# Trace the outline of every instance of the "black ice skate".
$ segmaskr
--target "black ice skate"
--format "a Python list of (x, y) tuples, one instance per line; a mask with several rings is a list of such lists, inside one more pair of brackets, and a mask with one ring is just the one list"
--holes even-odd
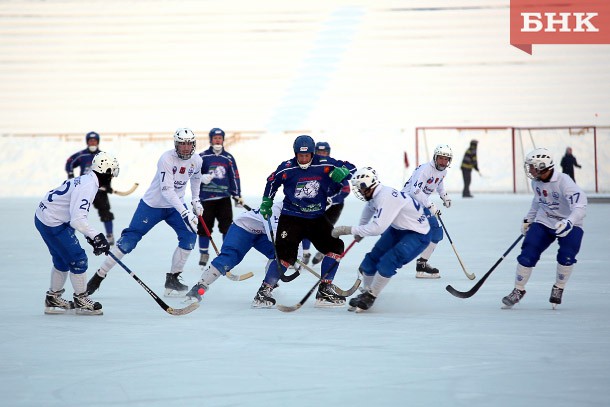
[(255, 296), (251, 305), (252, 308), (273, 308), (277, 301), (273, 298), (271, 293), (275, 286), (273, 287), (265, 283), (263, 283), (258, 290)]
[[(354, 311), (358, 313), (370, 309), (374, 303), (376, 299), (376, 297), (372, 295), (369, 291), (367, 291), (356, 298)], [(352, 304), (351, 300), (350, 302), (350, 306)]]
[(87, 292), (85, 292), (78, 295), (75, 293), (73, 297), (74, 301), (74, 305), (76, 314), (83, 315), (103, 315), (102, 306), (99, 302), (94, 302), (88, 297)]
[(66, 300), (62, 298), (62, 294), (66, 291), (62, 289), (58, 291), (47, 291), (45, 301), (45, 309), (44, 313), (49, 315), (54, 314), (63, 314), (72, 309), (74, 309), (74, 302)]
[(555, 285), (553, 285), (549, 301), (552, 305), (552, 308), (555, 309), (557, 305), (561, 304), (562, 301), (563, 289), (558, 287)]
[(180, 273), (166, 273), (165, 291), (164, 295), (167, 297), (174, 297), (181, 296), (188, 290), (188, 286), (184, 284), (180, 281)]
[[(195, 302), (193, 301), (201, 302), (203, 294), (208, 291), (208, 286), (200, 282), (199, 282), (193, 286), (188, 292), (186, 295), (186, 298), (184, 302)], [(203, 290), (201, 295), (200, 290)]]
[(436, 279), (440, 278), (440, 274), (438, 269), (432, 267), (428, 264), (426, 259), (420, 257), (416, 263), (416, 278)]
[(503, 309), (508, 309), (513, 307), (516, 304), (523, 298), (526, 293), (526, 291), (524, 290), (520, 290), (516, 288), (514, 288), (512, 292), (508, 295), (503, 298), (502, 301), (504, 305)]
[(205, 267), (207, 264), (209, 260), (209, 254), (207, 253), (201, 253), (200, 257), (199, 264), (201, 267)]
[(303, 255), (302, 262), (306, 265), (308, 265), (311, 257), (311, 253), (307, 252), (305, 253), (303, 253)]
[(319, 263), (323, 260), (324, 256), (324, 254), (320, 252), (317, 252), (312, 261), (312, 265), (315, 265)]
[(87, 291), (88, 295), (92, 295), (93, 293), (99, 289), (101, 282), (106, 278), (101, 276), (96, 272), (90, 279), (87, 284)]
[(345, 297), (339, 295), (334, 292), (331, 282), (322, 282), (319, 286), (318, 291), (316, 295), (316, 307), (337, 307), (344, 306), (346, 302)]

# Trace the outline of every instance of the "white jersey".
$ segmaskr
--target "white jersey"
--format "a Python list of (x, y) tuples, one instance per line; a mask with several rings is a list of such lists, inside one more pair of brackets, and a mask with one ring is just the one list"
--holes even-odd
[(446, 196), (443, 180), (447, 173), (447, 169), (440, 171), (435, 168), (434, 160), (417, 167), (401, 191), (406, 193), (413, 198), (426, 207), (431, 207), (430, 196), (436, 189), (440, 197)]
[(45, 226), (54, 227), (68, 223), (74, 228), (86, 236), (92, 239), (100, 233), (91, 227), (88, 221), (88, 214), (99, 188), (99, 181), (97, 177), (93, 172), (89, 172), (88, 174), (66, 180), (63, 184), (47, 193), (40, 203), (36, 211), (36, 216)]
[(429, 223), (423, 211), (423, 206), (405, 193), (390, 187), (379, 185), (374, 191), (371, 200), (368, 201), (362, 213), (359, 226), (352, 227), (352, 234), (364, 237), (381, 235), (389, 226), (399, 230), (409, 230), (426, 235), (430, 229)]
[(568, 175), (555, 170), (549, 182), (544, 182), (536, 180), (532, 180), (532, 188), (534, 195), (530, 209), (526, 216), (527, 221), (534, 221), (543, 224), (548, 227), (554, 229), (556, 223), (564, 219), (570, 220), (573, 225), (582, 227), (584, 218), (586, 214), (587, 198), (584, 192)]
[(192, 197), (199, 199), (199, 189), (200, 191), (202, 159), (198, 154), (194, 154), (190, 159), (184, 160), (179, 158), (175, 150), (169, 150), (162, 154), (157, 163), (157, 171), (148, 189), (145, 193), (142, 199), (149, 206), (153, 208), (168, 208), (173, 207), (179, 212), (184, 211), (184, 198), (187, 183), (190, 179)]

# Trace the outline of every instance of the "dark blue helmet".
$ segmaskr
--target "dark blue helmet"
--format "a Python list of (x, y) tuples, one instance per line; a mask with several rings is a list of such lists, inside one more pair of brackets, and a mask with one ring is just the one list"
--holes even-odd
[(219, 135), (222, 136), (223, 140), (225, 139), (225, 133), (222, 129), (218, 128), (212, 128), (209, 133), (210, 142), (212, 141), (212, 137), (215, 136)]
[(91, 139), (96, 139), (98, 142), (99, 144), (100, 140), (100, 137), (98, 133), (92, 131), (86, 134), (86, 142), (89, 143), (87, 142)]
[(295, 155), (299, 153), (309, 153), (314, 154), (315, 150), (315, 143), (312, 137), (305, 135), (300, 135), (294, 140), (293, 148)]
[(315, 146), (315, 152), (317, 153), (321, 151), (324, 151), (330, 154), (331, 148), (328, 142), (317, 142)]

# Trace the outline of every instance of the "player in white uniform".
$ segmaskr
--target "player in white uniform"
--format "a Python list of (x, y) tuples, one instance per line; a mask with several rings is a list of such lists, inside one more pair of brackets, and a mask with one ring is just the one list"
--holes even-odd
[(526, 293), (525, 286), (542, 253), (557, 239), (559, 247), (557, 254), (556, 281), (552, 288), (549, 300), (553, 308), (560, 304), (565, 286), (571, 275), (583, 239), (583, 220), (586, 214), (587, 197), (581, 188), (567, 175), (555, 170), (552, 157), (547, 149), (538, 148), (526, 155), (524, 165), (526, 174), (530, 178), (534, 195), (530, 209), (523, 220), (522, 231), (525, 237), (521, 248), (521, 252), (517, 259), (518, 263), (515, 280), (515, 287), (511, 293), (502, 299), (505, 308), (510, 308), (519, 302)]
[(402, 190), (429, 210), (432, 215), (429, 220), (431, 229), (430, 237), (431, 241), (429, 245), (423, 252), (416, 264), (416, 278), (440, 278), (439, 270), (430, 266), (427, 262), (434, 251), (437, 245), (443, 238), (443, 232), (435, 215), (440, 212), (430, 198), (432, 193), (436, 190), (446, 208), (450, 208), (451, 204), (451, 200), (445, 190), (443, 181), (452, 160), (452, 150), (447, 144), (441, 144), (435, 148), (432, 161), (418, 166), (404, 186)]
[[(178, 245), (173, 254), (170, 272), (166, 274), (165, 296), (187, 291), (188, 287), (180, 282), (179, 276), (196, 242), (198, 222), (198, 217), (204, 212), (199, 199), (202, 160), (200, 156), (194, 153), (196, 141), (194, 133), (189, 128), (179, 128), (174, 135), (175, 148), (162, 154), (157, 163), (157, 170), (149, 187), (140, 201), (128, 228), (124, 229), (112, 252), (119, 259), (134, 249), (145, 234), (161, 221), (165, 221), (177, 233)], [(90, 280), (86, 289), (91, 294), (97, 290), (110, 269), (115, 266), (116, 261), (109, 256)], [(184, 196), (190, 179), (190, 183), (193, 211), (189, 210), (184, 202)]]
[(349, 300), (350, 310), (358, 311), (369, 309), (397, 270), (417, 257), (428, 245), (430, 241), (430, 227), (428, 219), (429, 210), (405, 193), (381, 184), (374, 169), (370, 167), (359, 168), (350, 180), (355, 196), (367, 203), (362, 213), (359, 226), (339, 226), (334, 228), (331, 234), (335, 237), (351, 234), (358, 240), (366, 236), (381, 236), (370, 252), (366, 254), (358, 269), (363, 275), (363, 293)]
[[(274, 237), (283, 205), (282, 201), (273, 204), (271, 222), (266, 221), (257, 208), (243, 213), (235, 218), (223, 240), (220, 255), (216, 257), (202, 274), (198, 283), (194, 285), (186, 295), (188, 299), (202, 301), (201, 289), (205, 293), (209, 287), (221, 274), (225, 275), (241, 262), (250, 249), (254, 248), (268, 259), (265, 277), (252, 303), (252, 308), (272, 308), (276, 302), (270, 292), (275, 288), (280, 276), (275, 256), (275, 252), (269, 229), (269, 223), (273, 226)], [(299, 257), (303, 251), (299, 249)]]
[[(100, 187), (110, 185), (111, 179), (119, 175), (119, 164), (116, 158), (105, 152), (100, 152), (93, 158), (91, 172), (65, 181), (62, 185), (48, 192), (38, 206), (35, 216), (35, 225), (52, 255), (51, 284), (45, 300), (45, 314), (65, 313), (67, 310), (75, 308), (77, 314), (102, 315), (102, 305), (89, 299), (86, 290), (86, 273), (88, 266), (88, 259), (75, 234), (76, 229), (85, 236), (88, 243), (92, 245), (95, 256), (108, 252), (110, 246), (104, 234), (97, 231), (88, 223), (88, 216), (91, 206)], [(74, 302), (63, 299), (64, 286), (69, 273), (74, 292)]]

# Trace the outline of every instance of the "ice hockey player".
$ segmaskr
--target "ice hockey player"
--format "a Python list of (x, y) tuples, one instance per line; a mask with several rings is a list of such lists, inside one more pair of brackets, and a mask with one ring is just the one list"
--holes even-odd
[(283, 186), (284, 200), (277, 231), (276, 246), (280, 262), (280, 273), (284, 273), (287, 268), (294, 265), (297, 259), (299, 243), (306, 238), (310, 240), (314, 247), (326, 255), (321, 265), (321, 274), (323, 279), (319, 286), (316, 296), (316, 306), (321, 307), (344, 306), (346, 297), (338, 295), (332, 288), (332, 281), (337, 271), (340, 257), (344, 250), (344, 243), (339, 239), (331, 236), (332, 225), (324, 214), (327, 202), (329, 187), (334, 183), (339, 184), (350, 175), (349, 169), (340, 161), (327, 157), (322, 164), (320, 156), (314, 155), (315, 141), (309, 135), (300, 135), (294, 140), (293, 147), (294, 157), (283, 162), (269, 175), (260, 207), (261, 213), (267, 220), (272, 214), (273, 199), (280, 186)]
[(555, 170), (553, 159), (549, 151), (544, 148), (537, 148), (526, 155), (524, 165), (526, 175), (532, 180), (531, 184), (534, 195), (530, 208), (523, 221), (521, 230), (525, 237), (518, 257), (514, 290), (501, 300), (506, 308), (510, 308), (521, 301), (526, 292), (525, 287), (542, 253), (557, 239), (559, 248), (557, 253), (556, 280), (552, 288), (549, 300), (553, 308), (561, 304), (564, 288), (572, 273), (583, 237), (583, 220), (586, 215), (587, 197), (583, 191), (568, 175)]
[[(170, 272), (166, 274), (165, 289), (165, 296), (183, 295), (189, 288), (181, 282), (179, 277), (190, 254), (196, 243), (198, 216), (202, 214), (203, 209), (199, 199), (199, 191), (201, 179), (201, 157), (195, 153), (195, 135), (189, 128), (179, 128), (174, 135), (174, 148), (163, 153), (157, 163), (157, 168), (150, 186), (140, 201), (128, 227), (124, 229), (112, 252), (119, 259), (134, 250), (140, 240), (157, 224), (164, 220), (175, 231), (178, 241), (178, 246), (173, 253)], [(116, 265), (116, 261), (108, 256), (101, 266), (88, 282), (87, 290), (90, 295), (97, 290), (109, 271)], [(189, 179), (192, 196), (192, 211), (188, 209), (184, 201), (185, 192)]]
[[(241, 190), (239, 173), (235, 159), (224, 147), (225, 132), (219, 128), (212, 128), (209, 133), (210, 147), (199, 154), (203, 160), (202, 169), (202, 182), (199, 197), (204, 209), (203, 218), (210, 233), (212, 233), (215, 221), (218, 220), (218, 229), (224, 238), (231, 224), (233, 217), (231, 202), (231, 196), (235, 203), (235, 207), (243, 207), (244, 202), (241, 196)], [(209, 237), (204, 234), (199, 236), (199, 248), (200, 256), (199, 265), (205, 267), (209, 260)]]
[(349, 301), (349, 310), (359, 312), (370, 308), (397, 270), (413, 260), (429, 245), (431, 230), (429, 223), (429, 210), (406, 194), (399, 192), (395, 189), (381, 184), (375, 170), (370, 167), (362, 167), (354, 174), (351, 180), (354, 195), (367, 203), (363, 210), (359, 226), (338, 226), (333, 229), (332, 234), (335, 238), (344, 235), (353, 235), (357, 240), (367, 236), (381, 236), (370, 252), (366, 254), (359, 267), (363, 277), (363, 292)]
[[(75, 167), (80, 169), (80, 175), (84, 175), (90, 171), (93, 159), (96, 154), (102, 150), (99, 150), (100, 137), (98, 133), (92, 131), (86, 134), (85, 140), (88, 148), (79, 151), (70, 156), (66, 161), (65, 168), (69, 179), (74, 178)], [(110, 183), (99, 189), (93, 202), (93, 206), (97, 209), (101, 221), (104, 225), (107, 239), (110, 245), (114, 245), (113, 224), (114, 216), (111, 210), (108, 194), (114, 193)]]
[(416, 266), (416, 277), (433, 279), (440, 278), (439, 270), (429, 265), (428, 261), (435, 249), (437, 245), (443, 238), (443, 232), (436, 216), (440, 211), (431, 200), (431, 194), (436, 190), (446, 208), (451, 208), (451, 200), (445, 190), (444, 183), (444, 179), (450, 166), (453, 156), (451, 148), (445, 144), (440, 144), (435, 148), (432, 161), (422, 164), (416, 168), (410, 178), (403, 187), (402, 192), (406, 193), (429, 210), (431, 214), (431, 218), (429, 219), (431, 230), (430, 234), (431, 240), (430, 244), (423, 252), (420, 258), (417, 259)]
[[(47, 246), (52, 257), (51, 282), (45, 298), (45, 314), (64, 313), (73, 308), (77, 314), (90, 315), (99, 315), (103, 314), (101, 303), (90, 300), (86, 290), (88, 259), (85, 251), (81, 246), (75, 233), (76, 229), (85, 236), (88, 243), (93, 246), (93, 251), (96, 256), (109, 251), (110, 245), (103, 233), (99, 233), (88, 222), (89, 209), (100, 187), (109, 186), (111, 179), (119, 175), (119, 164), (116, 158), (105, 152), (99, 152), (93, 159), (89, 171), (77, 177), (66, 180), (63, 184), (47, 193), (38, 206), (35, 216), (35, 226)], [(65, 291), (64, 286), (69, 274), (74, 293), (73, 302), (63, 299), (62, 295)]]

